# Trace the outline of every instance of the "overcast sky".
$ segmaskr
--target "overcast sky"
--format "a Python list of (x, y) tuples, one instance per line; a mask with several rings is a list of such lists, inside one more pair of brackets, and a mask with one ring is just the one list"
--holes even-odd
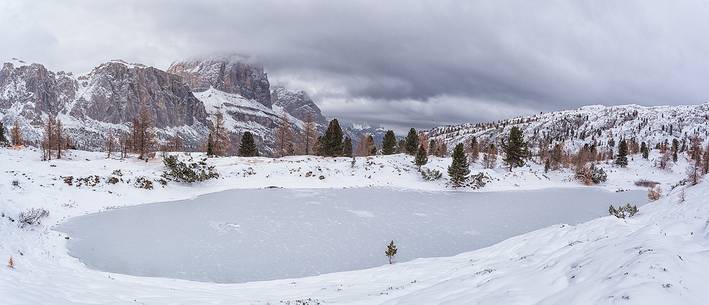
[(328, 116), (395, 126), (429, 127), (447, 123), (488, 120), (591, 104), (695, 104), (709, 101), (709, 6), (705, 1), (606, 0), (548, 1), (444, 1), (380, 1), (156, 1), (138, 0), (78, 1), (0, 0), (0, 60), (16, 57), (45, 64), (52, 69), (83, 72), (108, 59), (119, 59), (167, 68), (173, 60), (216, 53), (238, 53), (252, 56), (265, 65), (272, 83), (303, 89), (310, 93)]

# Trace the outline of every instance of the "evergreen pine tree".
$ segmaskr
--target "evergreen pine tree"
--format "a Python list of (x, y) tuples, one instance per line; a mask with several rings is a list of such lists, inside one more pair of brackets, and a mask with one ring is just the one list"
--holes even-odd
[(477, 161), (479, 157), (480, 149), (479, 144), (476, 137), (472, 137), (471, 141), (470, 150), (471, 153), (470, 158), (471, 162), (477, 162)]
[(648, 159), (649, 157), (649, 149), (646, 143), (642, 141), (640, 150), (642, 155), (642, 156), (644, 159)]
[(393, 130), (388, 130), (385, 134), (383, 139), (382, 148), (382, 154), (385, 155), (390, 155), (395, 153), (397, 144), (396, 138), (394, 133)]
[(468, 165), (467, 157), (466, 157), (463, 144), (461, 142), (455, 146), (452, 157), (452, 164), (448, 168), (448, 172), (451, 182), (454, 187), (462, 186), (467, 179), (470, 172)]
[(352, 142), (350, 138), (351, 137), (345, 137), (343, 145), (342, 156), (351, 157), (353, 156), (353, 153)]
[(3, 123), (1, 121), (0, 123), (0, 146), (5, 146), (9, 145), (8, 139), (6, 138), (5, 133), (5, 128)]
[(514, 167), (519, 167), (524, 166), (525, 160), (528, 156), (528, 150), (527, 145), (524, 141), (521, 129), (515, 126), (511, 128), (507, 141), (508, 142), (502, 141), (502, 147), (505, 153), (504, 162), (509, 166), (510, 170)]
[(211, 157), (212, 156), (214, 155), (213, 138), (211, 131), (208, 135), (207, 146), (207, 156)]
[(320, 156), (326, 156), (335, 157), (341, 155), (343, 150), (343, 135), (342, 130), (337, 119), (331, 120), (327, 129), (321, 140), (320, 147)]
[(672, 158), (673, 162), (677, 162), (678, 160), (679, 141), (676, 138), (672, 140)]
[(548, 159), (547, 158), (544, 164), (544, 172), (547, 173), (549, 172), (551, 166), (550, 164), (550, 160)]
[(429, 142), (428, 151), (429, 155), (435, 155), (436, 151), (436, 141), (433, 139), (432, 138)]
[(393, 257), (397, 254), (397, 248), (393, 240), (387, 245), (387, 248), (385, 252), (385, 255), (388, 257), (389, 263), (390, 264), (394, 263), (392, 261)]
[(417, 151), (418, 146), (418, 135), (415, 129), (411, 128), (407, 135), (405, 144), (406, 153), (410, 155), (415, 155)]
[(258, 152), (253, 136), (250, 132), (246, 131), (242, 136), (240, 145), (239, 150), (239, 155), (245, 157), (251, 157), (258, 156)]
[(628, 152), (628, 148), (627, 141), (623, 139), (621, 139), (618, 149), (618, 154), (614, 164), (618, 165), (622, 167), (626, 167), (628, 164), (627, 156)]
[(417, 153), (415, 157), (415, 163), (419, 168), (419, 170), (421, 166), (426, 164), (428, 162), (427, 153), (423, 145), (423, 144), (419, 146)]

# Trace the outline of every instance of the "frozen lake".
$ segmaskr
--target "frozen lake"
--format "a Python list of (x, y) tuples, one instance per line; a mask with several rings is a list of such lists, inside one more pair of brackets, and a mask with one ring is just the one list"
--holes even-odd
[(645, 204), (646, 192), (636, 191), (616, 193), (592, 188), (470, 193), (456, 192), (423, 192), (407, 190), (355, 188), (351, 189), (276, 189), (232, 190), (200, 196), (194, 199), (124, 208), (74, 218), (55, 228), (71, 235), (68, 245), (69, 252), (91, 268), (112, 272), (143, 276), (165, 277), (225, 283), (300, 277), (325, 273), (367, 268), (386, 264), (385, 245), (393, 238), (399, 249), (396, 261), (401, 262), (422, 257), (449, 256), (487, 246), (516, 235), (558, 223), (575, 224), (606, 215), (609, 204)]

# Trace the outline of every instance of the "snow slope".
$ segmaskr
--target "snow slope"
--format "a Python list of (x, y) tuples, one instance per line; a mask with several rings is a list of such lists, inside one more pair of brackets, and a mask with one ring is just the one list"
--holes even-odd
[[(422, 259), (364, 270), (328, 274), (312, 277), (237, 284), (213, 284), (161, 278), (145, 278), (90, 270), (67, 254), (65, 235), (49, 228), (67, 218), (120, 206), (186, 198), (231, 188), (260, 188), (272, 185), (294, 188), (368, 186), (372, 185), (427, 190), (446, 190), (445, 181), (425, 182), (416, 173), (409, 157), (400, 155), (357, 159), (353, 168), (348, 158), (324, 159), (315, 157), (263, 158), (229, 158), (211, 159), (222, 175), (220, 179), (193, 186), (172, 183), (149, 191), (132, 186), (137, 178), (157, 179), (162, 169), (160, 161), (106, 160), (103, 154), (71, 151), (71, 160), (41, 162), (38, 150), (0, 150), (0, 213), (0, 259), (13, 255), (15, 268), (0, 268), (0, 298), (3, 304), (565, 304), (705, 304), (709, 293), (704, 287), (709, 277), (704, 271), (709, 267), (709, 204), (709, 182), (687, 188), (680, 186), (670, 190), (684, 175), (683, 159), (671, 172), (658, 171), (650, 162), (635, 158), (626, 170), (603, 164), (609, 173), (609, 182), (601, 187), (613, 190), (637, 188), (632, 183), (642, 177), (662, 182), (665, 198), (643, 207), (638, 215), (627, 220), (605, 217), (574, 226), (556, 225), (518, 236), (489, 247), (451, 257)], [(545, 174), (539, 165), (530, 165), (510, 173), (500, 170), (487, 170), (493, 180), (482, 190), (541, 189), (549, 187), (579, 187), (568, 171)], [(8, 219), (31, 207), (42, 207), (50, 210), (50, 215), (41, 226), (22, 229)], [(99, 175), (99, 184), (66, 185), (62, 177), (70, 175), (77, 177)], [(104, 181), (117, 169), (121, 169), (123, 181), (112, 186)], [(450, 163), (450, 159), (433, 158), (427, 167), (443, 169)]]
[(523, 131), (525, 137), (534, 148), (542, 138), (558, 143), (564, 141), (566, 148), (574, 151), (585, 144), (598, 143), (602, 148), (612, 137), (616, 142), (622, 138), (648, 142), (650, 148), (654, 148), (656, 144), (674, 139), (685, 141), (694, 136), (706, 139), (709, 134), (709, 103), (698, 105), (658, 106), (650, 107), (635, 105), (606, 106), (600, 105), (587, 106), (574, 110), (568, 110), (544, 113), (487, 123), (471, 123), (443, 126), (431, 129), (426, 133), (433, 139), (445, 141), (450, 150), (458, 143), (465, 142), (476, 136), (480, 140), (490, 140), (494, 143), (499, 142), (501, 136), (506, 136), (512, 127), (517, 126)]

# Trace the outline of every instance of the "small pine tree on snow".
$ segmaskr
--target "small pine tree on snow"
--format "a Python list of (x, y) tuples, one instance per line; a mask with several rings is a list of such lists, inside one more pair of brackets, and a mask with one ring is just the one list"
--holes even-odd
[(394, 262), (392, 261), (393, 257), (397, 254), (397, 248), (393, 240), (387, 245), (387, 248), (385, 252), (385, 254), (388, 258), (389, 262), (389, 264), (392, 264)]
[(396, 149), (397, 143), (395, 135), (393, 131), (392, 130), (388, 130), (385, 134), (383, 139), (382, 148), (382, 154), (385, 155), (390, 155), (396, 153)]
[(3, 123), (1, 121), (0, 124), (0, 146), (5, 146), (9, 145), (9, 142), (5, 134), (5, 128)]
[(507, 142), (502, 141), (502, 147), (505, 153), (504, 161), (508, 164), (510, 170), (514, 167), (519, 167), (524, 166), (525, 160), (528, 156), (528, 150), (527, 145), (524, 141), (521, 129), (515, 126), (511, 128)]
[(213, 139), (211, 131), (208, 135), (207, 146), (207, 156), (213, 156), (214, 154)]
[(258, 152), (253, 136), (250, 132), (246, 131), (242, 136), (240, 145), (239, 150), (239, 155), (245, 157), (251, 157), (258, 156)]
[(335, 157), (341, 155), (343, 150), (343, 133), (341, 128), (337, 119), (331, 120), (327, 129), (325, 133), (322, 137), (320, 144), (320, 155), (323, 156)]
[(351, 157), (353, 156), (352, 142), (350, 138), (349, 137), (345, 137), (343, 145), (342, 156)]
[(411, 128), (407, 135), (406, 139), (405, 140), (405, 145), (406, 153), (410, 155), (415, 155), (417, 151), (418, 146), (418, 135), (415, 129)]
[(452, 157), (452, 163), (448, 168), (448, 172), (451, 182), (454, 187), (458, 187), (463, 185), (467, 179), (470, 172), (468, 165), (467, 157), (466, 157), (463, 144), (459, 142), (454, 149)]
[(640, 150), (642, 155), (642, 156), (644, 159), (648, 159), (649, 157), (649, 149), (646, 143), (642, 141)]
[(672, 159), (675, 164), (678, 160), (679, 141), (677, 139), (673, 139), (672, 142)]
[(7, 267), (14, 270), (15, 266), (14, 260), (12, 256), (9, 257), (9, 258)]
[(628, 152), (628, 147), (627, 143), (628, 142), (623, 139), (621, 139), (618, 150), (618, 154), (616, 160), (615, 159), (615, 164), (620, 166), (625, 168), (628, 164), (627, 156)]
[(423, 145), (423, 144), (419, 146), (417, 153), (415, 157), (415, 163), (419, 168), (420, 169), (422, 165), (424, 165), (428, 162), (427, 153)]

